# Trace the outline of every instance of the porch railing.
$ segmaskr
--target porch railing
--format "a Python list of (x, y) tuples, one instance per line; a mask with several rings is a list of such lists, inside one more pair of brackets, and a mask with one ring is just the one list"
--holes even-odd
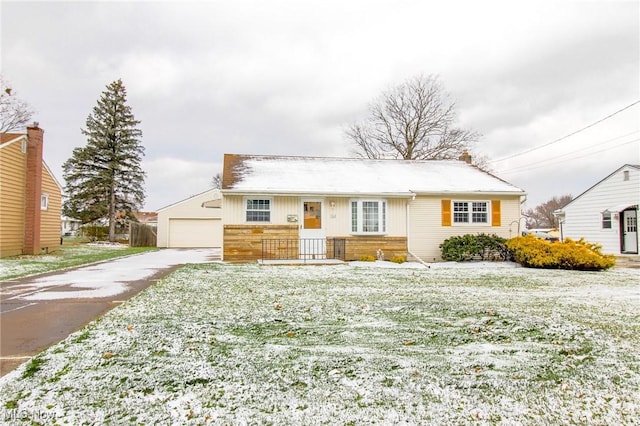
[(318, 239), (263, 239), (261, 256), (262, 260), (300, 260), (307, 261), (333, 259), (344, 260), (346, 239), (332, 238), (326, 239), (320, 238)]

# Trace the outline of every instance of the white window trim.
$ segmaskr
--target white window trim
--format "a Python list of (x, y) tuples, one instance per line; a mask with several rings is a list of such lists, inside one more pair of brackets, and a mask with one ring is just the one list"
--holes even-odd
[[(358, 198), (358, 199), (349, 199), (349, 229), (351, 235), (386, 235), (388, 227), (388, 201), (385, 199), (378, 199)], [(378, 203), (379, 207), (382, 206), (378, 212), (378, 219), (382, 229), (374, 232), (363, 231), (363, 202), (374, 202)], [(357, 230), (353, 232), (352, 223), (353, 212), (352, 207), (353, 202), (357, 202), (357, 220), (356, 218), (357, 226)]]
[[(613, 225), (614, 214), (610, 212), (602, 212), (601, 215), (601, 230), (606, 231), (612, 230), (614, 228)], [(604, 227), (605, 219), (605, 215), (609, 215), (609, 217), (608, 221), (610, 226), (608, 228)]]
[[(273, 199), (270, 197), (252, 196), (248, 196), (243, 198), (243, 211), (244, 219), (245, 223), (250, 224), (263, 224), (272, 223), (273, 207)], [(270, 221), (247, 221), (247, 212), (249, 211), (247, 208), (247, 200), (265, 200), (269, 201), (269, 215)], [(258, 209), (253, 211), (259, 211)], [(261, 211), (267, 211), (266, 209)]]
[[(452, 226), (458, 226), (467, 227), (472, 226), (491, 227), (492, 205), (490, 200), (451, 200), (451, 222)], [(472, 222), (473, 207), (472, 206), (473, 203), (486, 203), (487, 207), (486, 215), (487, 221), (485, 222)], [(467, 213), (468, 222), (455, 222), (455, 203), (464, 203), (468, 204), (469, 209)]]
[(48, 210), (49, 198), (48, 194), (44, 193), (42, 193), (41, 196), (41, 210), (44, 211)]

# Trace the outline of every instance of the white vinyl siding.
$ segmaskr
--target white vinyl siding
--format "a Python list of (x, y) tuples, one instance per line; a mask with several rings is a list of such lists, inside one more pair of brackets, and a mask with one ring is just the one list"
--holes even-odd
[(620, 224), (620, 212), (611, 212), (611, 228), (603, 228), (603, 212), (615, 206), (630, 206), (640, 204), (640, 168), (625, 165), (577, 197), (570, 203), (562, 209), (565, 215), (562, 227), (562, 237), (577, 240), (583, 238), (588, 241), (602, 245), (603, 253), (620, 254), (621, 245)]
[[(323, 224), (327, 237), (342, 237), (352, 234), (351, 225), (352, 217), (351, 200), (346, 197), (333, 197), (327, 196), (324, 203)], [(407, 199), (387, 199), (384, 214), (384, 221), (386, 225), (386, 235), (393, 236), (405, 236), (407, 231), (406, 212)], [(301, 208), (301, 198), (297, 196), (274, 196), (272, 199), (270, 224), (275, 225), (292, 224), (286, 220), (289, 215), (299, 216)], [(224, 195), (224, 201), (223, 220), (224, 224), (234, 225), (245, 224), (245, 210), (244, 203), (246, 198), (260, 198), (256, 196)]]
[[(441, 259), (439, 245), (446, 239), (452, 236), (457, 236), (467, 234), (488, 233), (495, 234), (504, 238), (510, 238), (518, 235), (518, 225), (520, 217), (520, 196), (497, 196), (491, 195), (490, 199), (501, 200), (501, 225), (488, 227), (491, 223), (491, 203), (488, 201), (487, 212), (487, 223), (470, 223), (459, 226), (452, 222), (452, 226), (442, 226), (442, 199), (449, 199), (450, 196), (419, 196), (409, 203), (409, 250), (414, 254), (425, 261), (437, 261)], [(487, 202), (487, 196), (470, 196), (465, 196), (466, 202)]]
[(267, 197), (256, 195), (245, 196), (235, 195), (224, 195), (223, 200), (223, 221), (225, 225), (254, 224), (258, 225), (263, 224), (271, 224), (276, 225), (293, 224), (287, 221), (287, 217), (292, 215), (298, 218), (298, 224), (302, 219), (300, 216), (300, 198), (296, 196), (279, 196), (269, 197), (270, 203), (270, 222), (246, 222), (246, 200), (251, 199), (266, 199)]

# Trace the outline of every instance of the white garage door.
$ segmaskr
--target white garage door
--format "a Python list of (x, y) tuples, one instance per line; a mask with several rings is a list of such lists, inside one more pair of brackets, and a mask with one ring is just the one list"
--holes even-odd
[(222, 247), (222, 223), (221, 219), (169, 219), (169, 239), (168, 246), (174, 248), (191, 248)]

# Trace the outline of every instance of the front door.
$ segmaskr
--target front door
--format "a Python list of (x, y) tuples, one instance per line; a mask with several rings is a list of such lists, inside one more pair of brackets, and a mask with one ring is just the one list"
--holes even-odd
[(622, 212), (623, 245), (623, 252), (637, 254), (638, 252), (638, 245), (637, 222), (637, 210), (633, 209), (634, 210), (626, 210)]
[(303, 212), (302, 213), (303, 219), (300, 231), (300, 257), (306, 259), (318, 259), (325, 258), (326, 253), (325, 244), (325, 231), (323, 225), (323, 202), (320, 200), (303, 200), (302, 205)]

